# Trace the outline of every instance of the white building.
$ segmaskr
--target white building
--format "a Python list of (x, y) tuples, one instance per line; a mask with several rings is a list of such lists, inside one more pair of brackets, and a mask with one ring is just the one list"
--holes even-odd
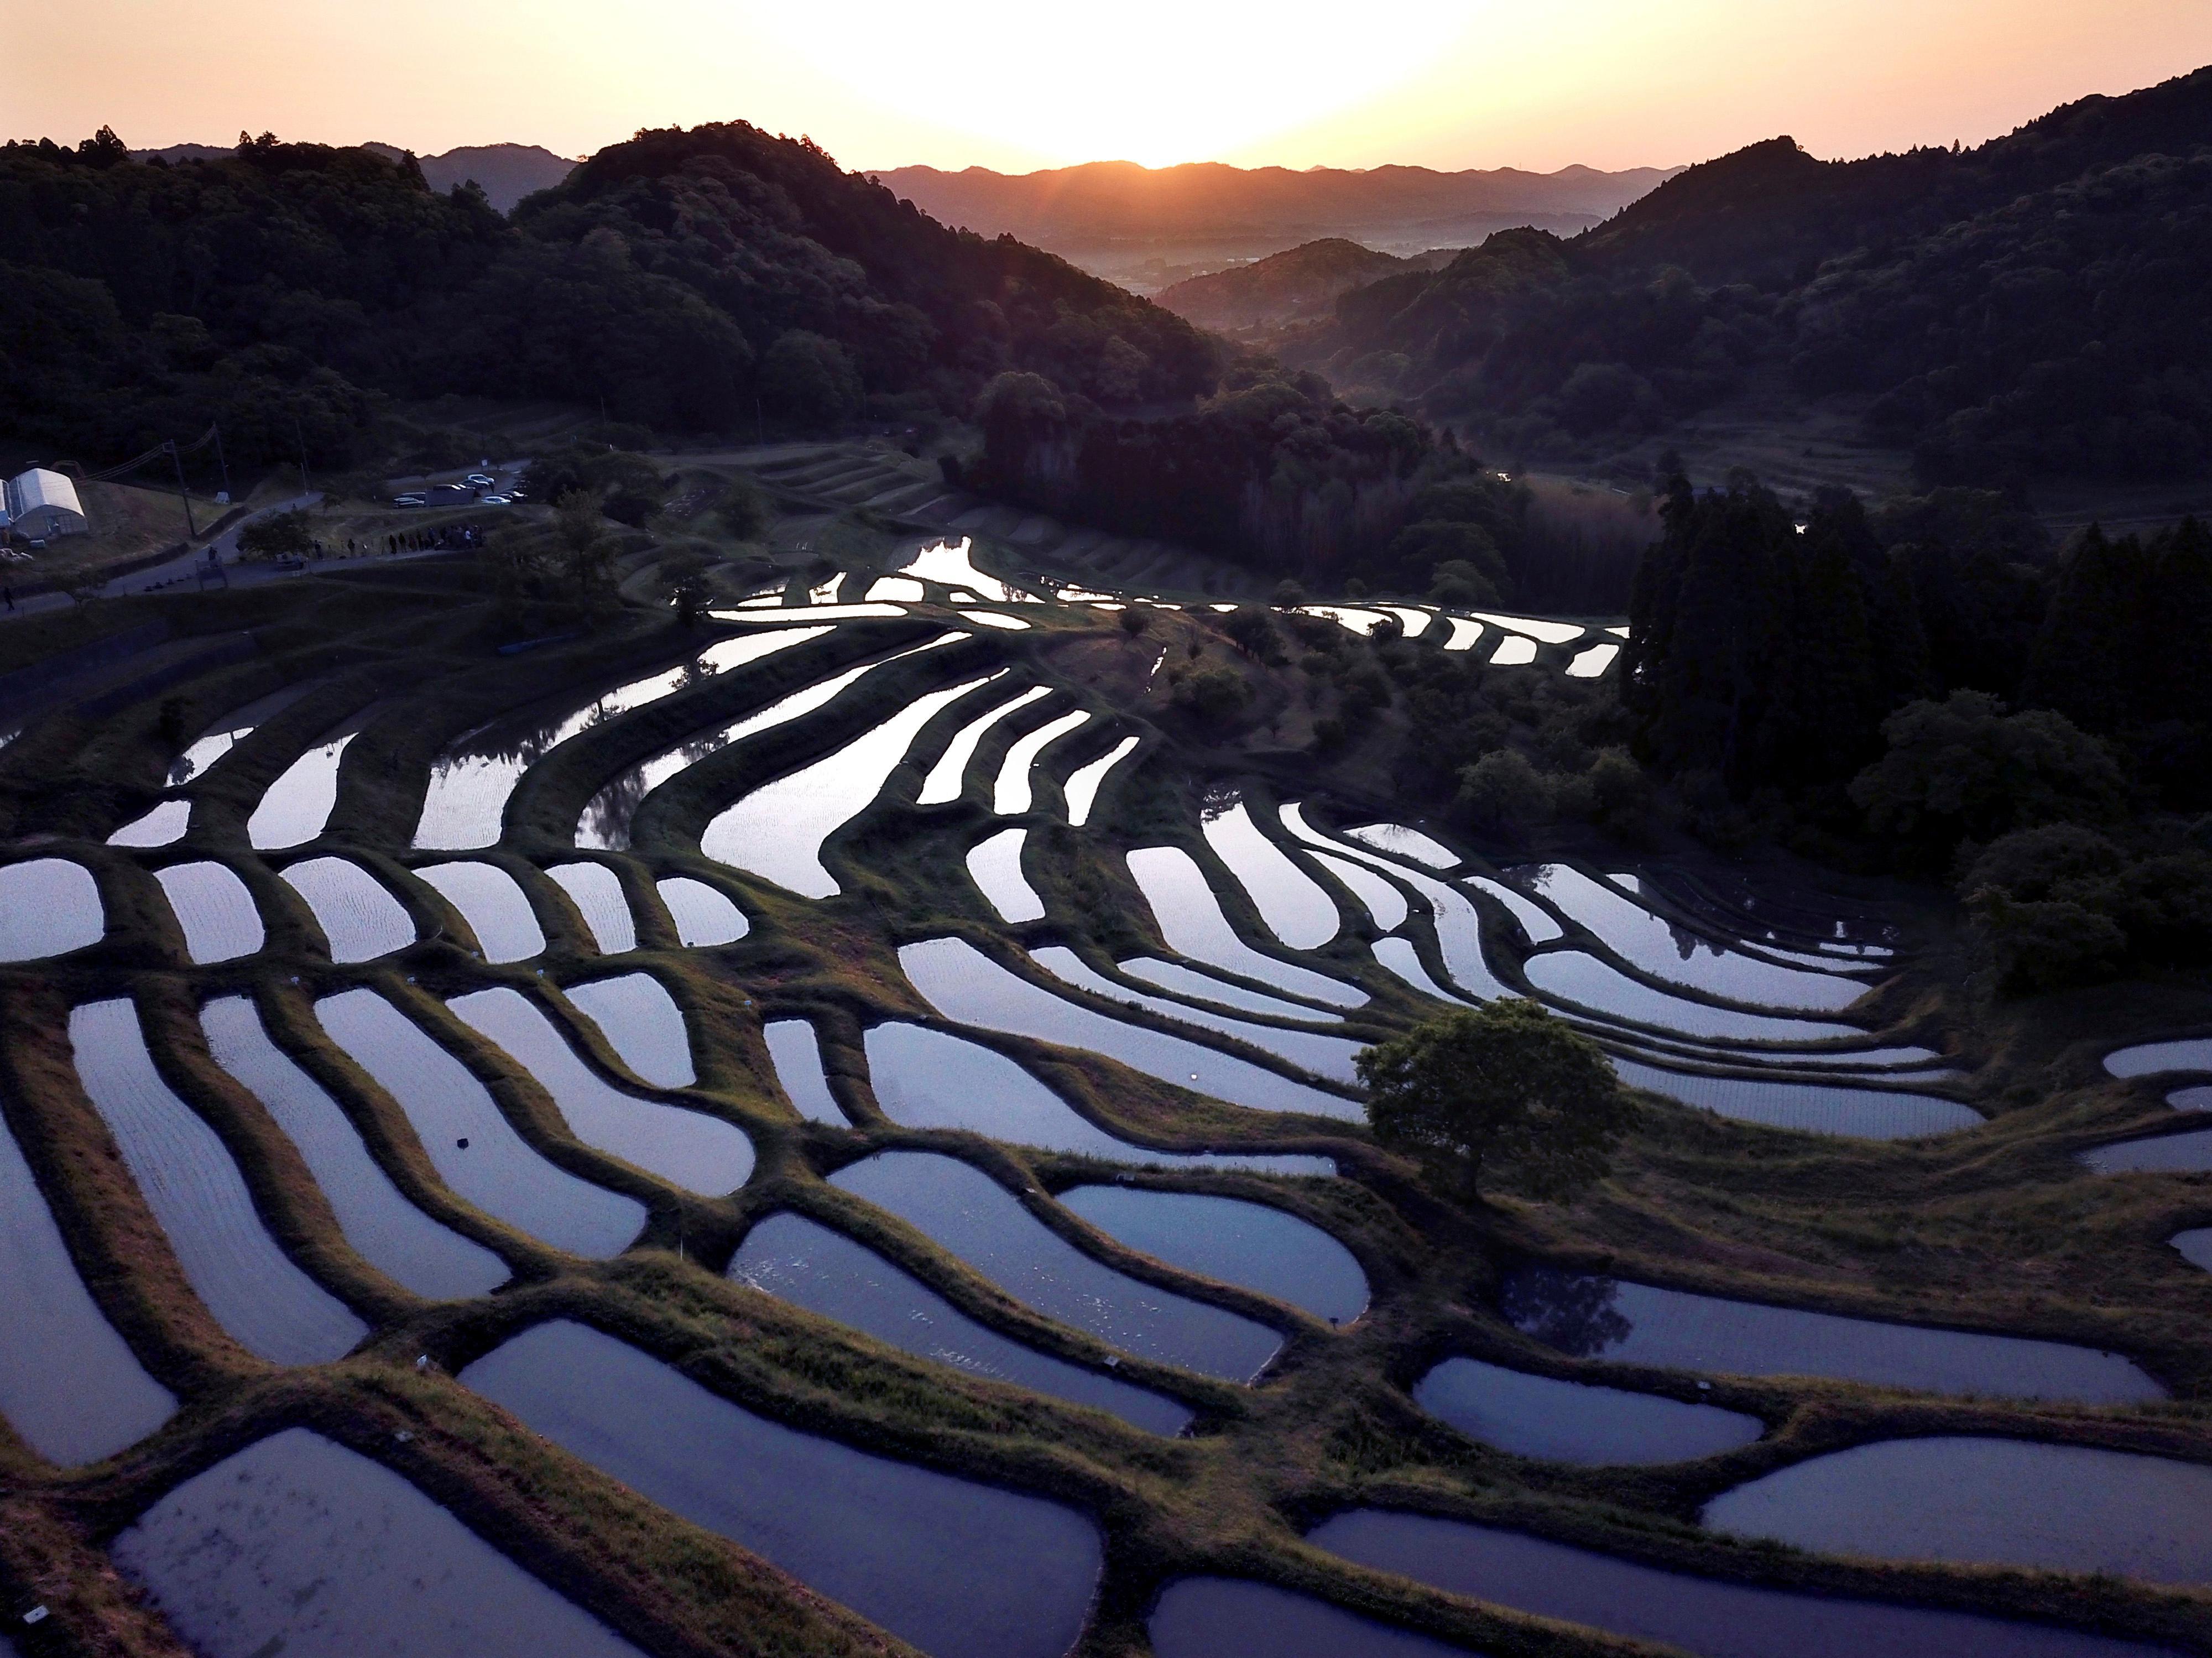
[(0, 503), (0, 525), (26, 537), (46, 538), (84, 532), (88, 527), (75, 484), (65, 475), (46, 469), (30, 469), (4, 483), (4, 501)]

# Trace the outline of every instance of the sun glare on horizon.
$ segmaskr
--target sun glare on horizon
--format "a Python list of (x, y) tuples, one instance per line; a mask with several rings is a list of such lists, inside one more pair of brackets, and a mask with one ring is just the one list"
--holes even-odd
[(1461, 0), (1406, 0), (1392, 8), (1389, 30), (1347, 29), (1342, 8), (1302, 0), (1261, 11), (1224, 0), (1127, 0), (1107, 13), (988, 0), (965, 5), (957, 28), (936, 10), (872, 1), (835, 10), (750, 4), (730, 25), (766, 33), (825, 78), (863, 99), (914, 107), (934, 125), (1051, 157), (1129, 160), (1151, 167), (1216, 159), (1323, 116), (1382, 97), (1426, 70), (1434, 52), (1452, 49), (1479, 26), (1486, 8)]

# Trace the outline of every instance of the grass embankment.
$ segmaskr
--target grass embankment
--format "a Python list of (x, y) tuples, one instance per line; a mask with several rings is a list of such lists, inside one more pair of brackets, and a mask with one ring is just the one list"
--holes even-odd
[[(942, 1025), (895, 970), (899, 943), (957, 935), (1025, 973), (1006, 939), (1072, 944), (1096, 966), (1164, 948), (1121, 859), (1127, 846), (1177, 843), (1198, 859), (1246, 937), (1268, 936), (1196, 829), (1202, 790), (1241, 780), (1256, 801), (1329, 795), (1379, 811), (1404, 717), (1381, 717), (1323, 771), (1268, 732), (1273, 708), (1313, 707), (1314, 682), (1237, 659), (1255, 689), (1240, 724), (1204, 728), (1146, 689), (1136, 671), (1161, 647), (1231, 659), (1196, 618), (1163, 614), (1134, 641), (1106, 614), (1041, 610), (1030, 633), (994, 633), (870, 677), (848, 704), (706, 762), (655, 798), (616, 867), (639, 923), (640, 950), (605, 962), (565, 896), (532, 872), (571, 858), (580, 807), (618, 769), (842, 667), (930, 637), (938, 618), (854, 628), (688, 689), (567, 744), (525, 778), (495, 860), (524, 879), (550, 947), (531, 963), (487, 967), (465, 949), (458, 915), (404, 871), (449, 855), (407, 851), (431, 756), (462, 731), (567, 687), (578, 699), (697, 647), (659, 609), (623, 609), (569, 643), (501, 659), (512, 621), (464, 561), (228, 596), (150, 600), (185, 627), (261, 627), (265, 658), (179, 689), (185, 734), (286, 677), (327, 677), (192, 786), (193, 830), (181, 847), (138, 853), (95, 841), (152, 800), (175, 744), (153, 706), (45, 726), (0, 756), (0, 829), (95, 869), (114, 925), (107, 942), (61, 963), (0, 970), (0, 1101), (97, 1300), (183, 1407), (161, 1432), (102, 1467), (61, 1472), (0, 1440), (0, 1583), (53, 1604), (53, 1651), (146, 1655), (173, 1650), (106, 1565), (100, 1545), (162, 1490), (276, 1427), (308, 1424), (387, 1463), (647, 1650), (676, 1655), (896, 1650), (755, 1558), (626, 1493), (454, 1383), (449, 1374), (534, 1321), (573, 1317), (633, 1342), (751, 1410), (882, 1452), (1075, 1503), (1105, 1529), (1108, 1570), (1086, 1655), (1141, 1652), (1143, 1613), (1164, 1581), (1194, 1570), (1260, 1576), (1494, 1654), (1595, 1655), (1641, 1649), (1431, 1593), (1307, 1549), (1297, 1526), (1346, 1505), (1372, 1502), (1493, 1521), (1720, 1577), (2047, 1618), (2212, 1652), (2212, 1607), (2197, 1591), (2062, 1575), (1838, 1561), (1710, 1535), (1692, 1523), (1710, 1494), (1808, 1454), (1900, 1434), (1972, 1432), (2055, 1438), (2212, 1462), (2212, 1285), (2160, 1241), (2212, 1215), (2201, 1177), (2081, 1175), (2074, 1151), (2166, 1120), (2152, 1088), (2101, 1077), (2103, 1048), (2204, 1020), (2203, 987), (2184, 981), (1996, 1005), (1976, 999), (1943, 912), (1922, 905), (1908, 964), (1875, 1003), (1901, 1032), (1966, 1058), (1989, 1127), (1920, 1145), (1820, 1141), (1654, 1102), (1610, 1181), (1572, 1207), (1446, 1208), (1351, 1125), (1223, 1107), (1091, 1055), (982, 1035), (1105, 1129), (1150, 1145), (1325, 1152), (1346, 1178), (1301, 1181), (1219, 1170), (1141, 1173), (1139, 1184), (1252, 1198), (1305, 1217), (1346, 1243), (1373, 1284), (1371, 1311), (1346, 1329), (1131, 1254), (1050, 1200), (1103, 1165), (889, 1121), (866, 1082), (861, 1033), (887, 1017)], [(1133, 1276), (1268, 1321), (1286, 1343), (1263, 1387), (1248, 1390), (1127, 1357), (1114, 1374), (1180, 1397), (1199, 1413), (1190, 1438), (1164, 1442), (1105, 1415), (917, 1360), (720, 1276), (751, 1224), (787, 1208), (851, 1232), (987, 1324), (1102, 1371), (1103, 1345), (1027, 1311), (906, 1225), (829, 1185), (838, 1168), (888, 1146), (951, 1151), (991, 1173), (1044, 1224)], [(2093, 1344), (2129, 1352), (2175, 1389), (2174, 1403), (2099, 1409), (1914, 1396), (1828, 1382), (1718, 1380), (1567, 1358), (1517, 1333), (1491, 1309), (1499, 1275), (1528, 1255), (1716, 1293)], [(360, 1351), (337, 1365), (279, 1372), (244, 1354), (200, 1307), (72, 1075), (63, 1026), (70, 1005), (135, 995), (171, 1085), (216, 1128), (293, 1259), (376, 1326)], [(700, 1080), (672, 1096), (745, 1128), (760, 1157), (755, 1179), (727, 1199), (681, 1194), (573, 1139), (539, 1085), (445, 1012), (446, 997), (507, 983), (538, 1003), (605, 1075), (639, 1085), (558, 987), (614, 970), (652, 972), (691, 1026)], [(971, 664), (1005, 664), (1060, 693), (991, 733), (954, 805), (915, 808), (915, 765), (827, 848), (842, 895), (809, 903), (699, 857), (696, 829), (738, 791), (830, 750)], [(313, 1000), (362, 984), (400, 1005), (489, 1088), (526, 1140), (555, 1163), (647, 1204), (640, 1245), (599, 1264), (550, 1251), (450, 1196), (398, 1106), (321, 1031)], [(204, 1051), (194, 1009), (231, 992), (253, 995), (275, 1039), (338, 1100), (380, 1164), (414, 1203), (507, 1260), (515, 1282), (482, 1302), (425, 1303), (380, 1277), (348, 1248), (294, 1148)], [(1479, 1446), (1416, 1411), (1407, 1388), (1449, 1352), (1753, 1412), (1769, 1427), (1753, 1446), (1677, 1467), (1593, 1471), (1534, 1462)], [(1006, 930), (959, 866), (965, 847), (996, 828), (988, 780), (1020, 732), (1078, 704), (1103, 715), (1067, 742), (1055, 774), (1132, 732), (1145, 738), (1082, 831), (1036, 817), (1029, 865), (1053, 919)], [(424, 939), (386, 961), (335, 968), (276, 867), (326, 850), (358, 858), (410, 905)], [(349, 750), (329, 833), (313, 847), (264, 859), (244, 849), (244, 823), (264, 787), (330, 726), (378, 696), (391, 699)], [(149, 872), (202, 854), (240, 870), (269, 922), (268, 948), (243, 962), (191, 969)], [(807, 1017), (852, 1129), (800, 1121), (775, 1088), (762, 1023)], [(716, 884), (748, 914), (748, 937), (717, 951), (681, 951), (651, 887), (678, 872)], [(1422, 1011), (1367, 953), (1375, 932), (1350, 908), (1322, 962), (1372, 994), (1344, 1029), (1380, 1035)], [(1481, 899), (1487, 948), (1509, 977), (1521, 948), (1504, 913)], [(933, 722), (921, 756), (988, 703), (971, 697)], [(1558, 849), (1590, 851), (1592, 830), (1559, 830)]]

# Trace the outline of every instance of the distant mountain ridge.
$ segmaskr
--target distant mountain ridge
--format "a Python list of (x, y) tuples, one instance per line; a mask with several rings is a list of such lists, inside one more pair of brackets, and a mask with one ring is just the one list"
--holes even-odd
[[(456, 149), (441, 155), (416, 158), (427, 183), (441, 194), (471, 179), (482, 188), (495, 210), (508, 214), (525, 196), (559, 185), (579, 163), (533, 145), (501, 143)], [(159, 159), (173, 164), (190, 161), (217, 161), (235, 154), (235, 147), (187, 143), (132, 152), (135, 160)], [(375, 141), (357, 147), (396, 162), (407, 153), (400, 148)]]
[(1006, 233), (1046, 246), (1071, 238), (1219, 238), (1239, 234), (1289, 236), (1292, 242), (1365, 229), (1528, 215), (1594, 222), (1608, 217), (1680, 170), (1647, 167), (1610, 173), (1577, 166), (1544, 174), (1509, 168), (1444, 173), (1419, 167), (1388, 166), (1364, 171), (1340, 169), (1239, 168), (1219, 163), (1192, 163), (1156, 170), (1124, 161), (1101, 161), (1013, 176), (975, 167), (954, 173), (927, 167), (898, 167), (871, 175), (939, 221), (990, 236)]

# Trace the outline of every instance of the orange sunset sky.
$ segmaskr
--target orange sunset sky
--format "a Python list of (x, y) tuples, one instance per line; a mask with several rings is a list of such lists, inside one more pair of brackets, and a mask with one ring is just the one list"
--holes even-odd
[(981, 165), (1014, 171), (1088, 160), (1553, 168), (1689, 163), (1785, 131), (1825, 156), (1985, 138), (2087, 92), (2123, 92), (2212, 62), (2212, 3), (2205, 0), (1394, 0), (1388, 5), (1144, 0), (1085, 7), (1012, 0), (763, 5), (749, 0), (387, 0), (374, 7), (309, 0), (216, 0), (187, 8), (131, 0), (5, 0), (12, 38), (47, 43), (0, 106), (0, 131), (75, 140), (107, 121), (133, 146), (232, 140), (241, 128), (338, 143), (376, 138), (429, 153), (463, 144), (516, 140), (580, 155), (645, 126), (743, 118), (772, 131), (808, 133), (850, 167)]

